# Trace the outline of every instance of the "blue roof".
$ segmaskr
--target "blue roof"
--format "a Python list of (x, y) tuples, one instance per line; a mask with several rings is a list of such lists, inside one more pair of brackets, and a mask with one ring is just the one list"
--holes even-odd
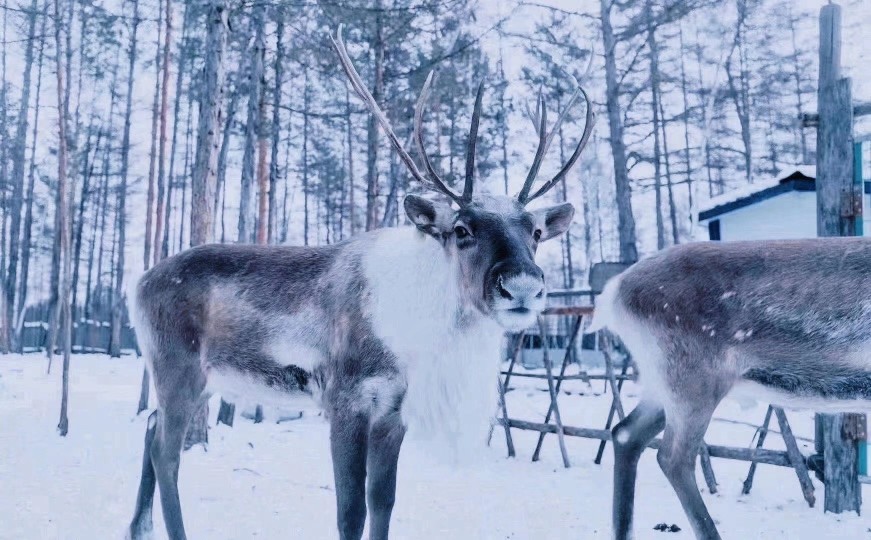
[[(727, 213), (743, 208), (788, 192), (816, 192), (815, 178), (809, 177), (797, 171), (780, 180), (778, 184), (737, 199), (700, 212), (698, 217), (699, 221), (706, 221)], [(871, 194), (871, 182), (865, 181), (864, 186), (864, 194)]]

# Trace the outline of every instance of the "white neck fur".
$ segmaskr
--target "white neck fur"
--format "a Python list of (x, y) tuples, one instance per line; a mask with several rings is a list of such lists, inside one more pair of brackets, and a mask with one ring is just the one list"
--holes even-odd
[(495, 322), (476, 311), (461, 295), (460, 272), (456, 261), (439, 242), (411, 227), (381, 230), (364, 257), (364, 271), (371, 289), (369, 312), (375, 333), (397, 357), (406, 379), (407, 389), (402, 408), (402, 416), (412, 438), (422, 438), (448, 452), (449, 457), (462, 458), (482, 446), (496, 406), (500, 345), (503, 331)]

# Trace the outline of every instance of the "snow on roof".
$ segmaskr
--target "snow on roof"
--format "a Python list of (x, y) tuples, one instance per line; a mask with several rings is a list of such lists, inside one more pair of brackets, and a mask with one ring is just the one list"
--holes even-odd
[(783, 181), (797, 173), (807, 178), (814, 179), (816, 173), (815, 166), (811, 165), (801, 165), (790, 168), (790, 173), (780, 175), (777, 177), (743, 185), (733, 190), (700, 202), (697, 209), (698, 213), (702, 213), (726, 204), (729, 204), (748, 197), (765, 190), (778, 185)]

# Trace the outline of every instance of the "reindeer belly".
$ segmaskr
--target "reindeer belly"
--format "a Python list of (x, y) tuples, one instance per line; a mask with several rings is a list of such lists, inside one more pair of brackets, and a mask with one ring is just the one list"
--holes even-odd
[(271, 339), (260, 347), (240, 340), (232, 345), (212, 344), (204, 354), (203, 364), (207, 379), (207, 390), (211, 393), (217, 393), (229, 401), (268, 405), (283, 408), (306, 408), (312, 405), (312, 398), (319, 395), (319, 389), (312, 376), (312, 371), (323, 362), (324, 356), (318, 349), (296, 341), (284, 339)]
[(841, 366), (837, 369), (799, 370), (794, 365), (789, 367), (756, 367), (746, 370), (733, 390), (732, 396), (740, 401), (762, 401), (789, 408), (811, 409), (822, 411), (856, 411), (871, 410), (871, 372), (857, 367)]

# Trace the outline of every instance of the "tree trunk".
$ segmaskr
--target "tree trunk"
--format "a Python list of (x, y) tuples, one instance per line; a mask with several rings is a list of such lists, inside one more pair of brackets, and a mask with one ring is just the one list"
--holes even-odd
[[(156, 84), (153, 96), (149, 160), (148, 183), (146, 201), (146, 219), (143, 258), (143, 269), (147, 271), (151, 263), (152, 235), (154, 213), (153, 209), (154, 205), (156, 173), (157, 136), (160, 116), (159, 111), (160, 96), (162, 95), (161, 73), (162, 69), (161, 62), (161, 41), (163, 26), (163, 0), (158, 0), (157, 34), (154, 65)], [(150, 375), (146, 367), (144, 369), (140, 389), (140, 395), (137, 407), (137, 415), (148, 408), (150, 385)]]
[(499, 40), (499, 57), (497, 70), (499, 85), (499, 142), (501, 154), (501, 160), (500, 165), (502, 170), (504, 195), (509, 195), (509, 174), (508, 153), (507, 149), (508, 143), (508, 125), (509, 109), (506, 103), (505, 94), (507, 87), (507, 80), (504, 71), (504, 63), (502, 41), (502, 30), (500, 25), (498, 34)]
[(178, 237), (177, 252), (184, 249), (185, 223), (185, 213), (187, 206), (187, 179), (188, 175), (191, 170), (191, 148), (193, 109), (193, 94), (189, 92), (188, 94), (190, 98), (188, 105), (188, 112), (186, 122), (185, 140), (184, 143), (185, 148), (182, 168), (181, 181), (181, 200), (178, 209), (178, 226), (179, 232)]
[(743, 31), (748, 13), (746, 0), (737, 0), (738, 16), (732, 51), (737, 50), (739, 58), (738, 67), (739, 72), (737, 78), (732, 72), (732, 54), (727, 58), (725, 68), (731, 97), (734, 103), (740, 126), (744, 160), (745, 177), (748, 182), (752, 182), (752, 156), (750, 114), (749, 77), (746, 68), (745, 48)]
[(67, 436), (69, 424), (68, 414), (69, 396), (69, 371), (71, 351), (71, 317), (69, 300), (71, 260), (70, 253), (70, 234), (71, 230), (69, 217), (70, 199), (68, 192), (72, 191), (67, 185), (67, 151), (66, 110), (64, 106), (64, 73), (63, 46), (61, 39), (63, 21), (60, 13), (59, 0), (54, 0), (55, 34), (56, 62), (58, 125), (58, 191), (61, 203), (56, 210), (61, 225), (60, 234), (60, 254), (64, 259), (60, 301), (63, 307), (63, 337), (64, 341), (61, 406), (60, 417), (57, 429), (61, 436)]
[[(210, 3), (207, 15), (208, 24), (205, 48), (205, 60), (203, 70), (203, 87), (200, 99), (196, 154), (192, 180), (191, 212), (190, 217), (191, 245), (195, 246), (213, 241), (213, 213), (216, 196), (220, 133), (223, 123), (224, 82), (225, 74), (223, 65), (228, 23), (228, 13), (222, 0), (214, 0)], [(208, 443), (208, 401), (204, 399), (193, 419), (186, 438), (185, 447)]]
[(672, 234), (672, 240), (674, 246), (680, 243), (680, 233), (677, 218), (677, 211), (674, 193), (669, 153), (666, 118), (662, 101), (662, 95), (660, 91), (659, 96), (659, 108), (661, 121), (663, 158), (665, 169), (666, 186), (667, 190), (669, 207), (669, 216)]
[[(288, 210), (290, 190), (290, 174), (284, 174), (284, 189), (282, 205), (282, 212), (281, 243), (287, 242), (290, 216)], [(289, 134), (286, 141), (286, 145), (284, 157), (284, 170), (289, 172), (290, 157), (292, 146), (292, 139)], [(288, 117), (288, 125), (292, 125), (292, 118)], [(346, 103), (348, 98), (346, 90)]]
[[(0, 227), (0, 284), (5, 283), (6, 265), (6, 242), (7, 204), (8, 204), (5, 185), (9, 177), (7, 151), (10, 145), (8, 133), (8, 101), (7, 94), (9, 87), (7, 80), (7, 42), (5, 36), (7, 35), (8, 9), (4, 9), (2, 27), (3, 35), (0, 52), (0, 77), (2, 77), (0, 89), (0, 178), (2, 182), (0, 186), (0, 209), (2, 213)], [(4, 327), (0, 337), (0, 352), (5, 353), (9, 351), (9, 344), (6, 338), (8, 334), (8, 329)], [(5, 315), (5, 309), (1, 312)]]
[[(100, 207), (100, 224), (99, 226), (100, 236), (97, 263), (95, 274), (96, 288), (98, 293), (96, 299), (96, 303), (94, 312), (102, 323), (104, 313), (103, 306), (103, 266), (105, 247), (105, 236), (108, 229), (106, 227), (109, 204), (110, 150), (108, 147), (103, 155), (102, 174), (101, 172), (102, 182), (99, 209)], [(95, 347), (102, 347), (100, 340), (100, 332), (95, 328), (95, 338), (91, 341)]]
[[(792, 76), (795, 84), (796, 98), (796, 106), (797, 118), (801, 118), (804, 113), (803, 93), (801, 86), (801, 80), (802, 68), (800, 64), (798, 43), (796, 31), (796, 18), (790, 13), (788, 21), (791, 35), (793, 70)], [(807, 137), (805, 131), (799, 122), (795, 122), (795, 127), (799, 139), (801, 158), (801, 164), (807, 164), (810, 162), (808, 153), (807, 142)]]
[[(697, 76), (699, 84), (699, 99), (702, 116), (702, 124), (704, 127), (704, 149), (705, 167), (708, 185), (708, 194), (710, 198), (715, 195), (713, 174), (712, 151), (710, 141), (710, 133), (709, 124), (713, 122), (713, 111), (709, 114), (708, 108), (706, 104), (704, 94), (702, 90), (704, 81), (702, 68), (705, 64), (701, 42), (701, 37), (697, 28), (696, 35), (696, 42), (697, 44), (695, 48), (696, 64), (698, 72)], [(723, 191), (723, 186), (719, 185), (720, 193)], [(716, 105), (716, 100), (711, 100), (712, 105)]]
[[(85, 217), (91, 190), (90, 181), (92, 177), (104, 130), (99, 128), (93, 150), (91, 151), (91, 140), (93, 125), (93, 120), (88, 129), (84, 154), (84, 172), (82, 176), (82, 188), (78, 208), (78, 219), (73, 219), (73, 268), (71, 290), (72, 297), (71, 302), (71, 311), (75, 320), (80, 318), (77, 314), (81, 312), (77, 310), (78, 300), (78, 288), (80, 273), (80, 265)], [(109, 118), (109, 125), (104, 131), (111, 132), (115, 98), (117, 94), (113, 91), (112, 93)], [(74, 345), (76, 337), (81, 333), (77, 332), (74, 336)], [(108, 146), (105, 151), (109, 152)]]
[[(561, 239), (563, 255), (563, 275), (564, 279), (563, 284), (564, 288), (569, 289), (574, 288), (574, 272), (572, 256), (572, 252), (571, 235), (570, 230), (567, 230)], [(565, 140), (562, 125), (558, 131), (560, 163), (565, 163)], [(560, 202), (564, 202), (568, 201), (568, 192), (567, 181), (563, 180), (559, 189), (560, 198)], [(563, 110), (561, 100), (558, 99), (557, 106), (559, 110)]]
[(12, 158), (13, 164), (11, 181), (12, 189), (9, 234), (9, 261), (6, 276), (6, 305), (5, 322), (9, 347), (16, 352), (20, 350), (17, 338), (15, 319), (16, 296), (20, 243), (21, 216), (23, 201), (25, 162), (27, 145), (26, 143), (29, 113), (32, 68), (34, 59), (35, 37), (38, 7), (37, 0), (32, 0), (28, 17), (28, 39), (25, 46), (24, 71), (19, 110), (14, 141)]
[[(690, 216), (689, 220), (691, 224), (695, 224), (695, 198), (691, 159), (689, 132), (689, 105), (687, 87), (687, 79), (685, 65), (684, 50), (685, 52), (682, 25), (683, 24), (679, 24), (679, 31), (681, 86), (682, 101), (683, 105), (684, 145), (685, 174), (688, 196), (688, 207)], [(690, 234), (693, 239), (695, 230), (691, 230)]]
[[(238, 88), (232, 92), (227, 113), (227, 117), (223, 131), (217, 166), (217, 184), (216, 191), (221, 193), (220, 199), (221, 203), (221, 230), (220, 241), (222, 244), (225, 240), (225, 226), (224, 211), (226, 199), (226, 180), (227, 158), (229, 150), (229, 145), (232, 133), (232, 128), (235, 116), (235, 111), (239, 96)], [(218, 208), (218, 197), (216, 197), (215, 202), (213, 218), (217, 216)], [(214, 235), (218, 236), (216, 230)]]
[(649, 81), (651, 93), (652, 117), (652, 125), (654, 144), (653, 164), (654, 168), (655, 210), (657, 241), (657, 249), (662, 250), (665, 246), (665, 238), (664, 221), (662, 211), (661, 149), (660, 140), (659, 90), (658, 50), (654, 31), (651, 1), (648, 0), (645, 6), (645, 14), (648, 26), (647, 37), (647, 43), (649, 55), (649, 64), (650, 74)]
[(276, 48), (274, 66), (274, 83), (273, 92), (271, 138), (271, 151), (269, 173), (268, 220), (268, 243), (274, 243), (277, 238), (277, 211), (276, 200), (279, 171), (278, 162), (278, 152), (281, 128), (281, 119), (280, 110), (283, 79), (283, 64), (285, 52), (284, 47), (284, 36), (285, 26), (283, 9), (277, 9), (276, 14), (277, 21), (276, 36)]
[(213, 236), (214, 204), (216, 196), (219, 151), (218, 142), (221, 138), (221, 130), (223, 126), (224, 74), (223, 58), (226, 45), (227, 12), (222, 0), (216, 0), (209, 4), (207, 40), (205, 51), (206, 55), (203, 71), (203, 87), (199, 107), (199, 117), (196, 152), (192, 180), (190, 238), (192, 246), (198, 245), (212, 241)]
[(638, 258), (635, 230), (635, 222), (631, 202), (631, 188), (628, 173), (622, 114), (619, 99), (620, 90), (618, 81), (615, 55), (617, 42), (611, 23), (611, 14), (612, 0), (600, 0), (606, 77), (606, 101), (609, 124), (610, 142), (614, 165), (615, 191), (618, 215), (618, 227), (620, 258), (621, 262), (634, 263)]
[(347, 148), (347, 180), (348, 186), (350, 234), (354, 235), (358, 228), (355, 197), (354, 161), (353, 146), (352, 112), (348, 88), (346, 86), (345, 99), (345, 105)]
[[(181, 99), (184, 92), (183, 88), (187, 54), (190, 54), (189, 47), (188, 29), (189, 23), (189, 3), (185, 3), (183, 14), (179, 50), (179, 58), (176, 81), (176, 92), (173, 110), (172, 140), (169, 153), (168, 180), (166, 184), (166, 199), (164, 205), (164, 219), (162, 240), (160, 246), (161, 258), (165, 258), (169, 255), (170, 237), (170, 229), (173, 205), (173, 193), (176, 186), (176, 170), (175, 163), (179, 138), (178, 133), (179, 122), (181, 115)], [(192, 111), (187, 110), (189, 117)]]
[(157, 195), (153, 244), (154, 254), (153, 265), (161, 260), (161, 251), (159, 247), (163, 234), (162, 230), (164, 217), (164, 195), (166, 175), (166, 157), (168, 94), (170, 79), (170, 67), (172, 36), (172, 8), (173, 4), (170, 0), (166, 0), (165, 11), (165, 29), (163, 51), (161, 93), (159, 113), (158, 165), (157, 186)]
[(240, 204), (238, 222), (238, 241), (248, 243), (255, 241), (254, 216), (252, 194), (255, 174), (256, 142), (260, 129), (259, 123), (263, 73), (263, 60), (265, 47), (264, 30), (264, 4), (256, 4), (252, 13), (252, 24), (255, 37), (253, 48), (251, 52), (251, 65), (249, 75), (249, 90), (245, 136), (245, 140), (241, 176)]
[(133, 87), (137, 49), (137, 32), (140, 21), (139, 16), (139, 0), (133, 0), (133, 18), (131, 22), (131, 31), (127, 88), (127, 97), (124, 128), (122, 139), (121, 176), (117, 208), (119, 228), (119, 254), (116, 266), (116, 275), (114, 301), (111, 324), (111, 332), (110, 357), (120, 357), (123, 300), (124, 296), (123, 281), (125, 262), (126, 236), (126, 197), (128, 181), (131, 121), (133, 98)]
[[(159, 99), (162, 94), (160, 81), (161, 67), (161, 41), (163, 6), (163, 0), (158, 0), (158, 10), (157, 31), (156, 50), (154, 63), (156, 71), (155, 78), (157, 82), (153, 96), (149, 162), (148, 182), (146, 202), (146, 217), (143, 262), (143, 269), (148, 271), (151, 261), (153, 214), (155, 191), (155, 170), (157, 147), (156, 141), (157, 137), (159, 115)], [(142, 384), (145, 391), (145, 402), (147, 403), (148, 384)], [(144, 378), (149, 377), (146, 372)]]
[[(309, 171), (308, 148), (309, 124), (309, 116), (308, 112), (310, 103), (308, 69), (306, 69), (304, 79), (304, 95), (303, 128), (302, 171), (302, 188), (304, 204), (304, 213), (303, 242), (305, 246), (309, 246)], [(367, 230), (369, 230), (368, 219), (367, 215)]]
[[(16, 324), (17, 344), (21, 353), (21, 339), (26, 307), (31, 250), (33, 218), (34, 194), (36, 170), (36, 145), (39, 126), (39, 117), (44, 55), (45, 39), (40, 40), (35, 99), (34, 118), (30, 154), (30, 164), (28, 174), (28, 182), (26, 198), (27, 204), (24, 217), (21, 262), (21, 275), (17, 300), (18, 304), (17, 309), (18, 317)], [(40, 35), (45, 35), (48, 17), (43, 15), (41, 24)]]
[[(379, 127), (374, 115), (369, 115), (367, 129), (367, 192), (366, 231), (374, 229), (378, 226), (378, 197), (379, 193), (378, 178), (378, 157)], [(375, 32), (374, 41), (371, 45), (374, 55), (374, 86), (371, 94), (377, 104), (383, 99), (384, 83), (384, 54), (385, 48), (383, 14), (383, 0), (375, 0)]]
[[(99, 216), (96, 212), (91, 227), (91, 238), (88, 257), (87, 271), (87, 275), (85, 287), (85, 299), (83, 304), (85, 320), (92, 320), (93, 310), (92, 287), (94, 268), (94, 256), (98, 235)], [(94, 344), (97, 340), (93, 337), (97, 334), (93, 325), (89, 325), (84, 337), (84, 343), (93, 350), (95, 348)], [(102, 188), (103, 180), (100, 180), (100, 185), (96, 191), (96, 209), (99, 210), (104, 203), (102, 195)]]
[[(267, 164), (267, 154), (269, 150), (269, 142), (266, 131), (266, 104), (265, 75), (260, 84), (261, 89), (258, 110), (258, 154), (257, 173), (258, 195), (258, 210), (256, 232), (256, 243), (263, 245), (267, 244), (269, 233), (269, 211), (270, 185)], [(261, 65), (265, 60), (265, 46), (261, 51)]]

